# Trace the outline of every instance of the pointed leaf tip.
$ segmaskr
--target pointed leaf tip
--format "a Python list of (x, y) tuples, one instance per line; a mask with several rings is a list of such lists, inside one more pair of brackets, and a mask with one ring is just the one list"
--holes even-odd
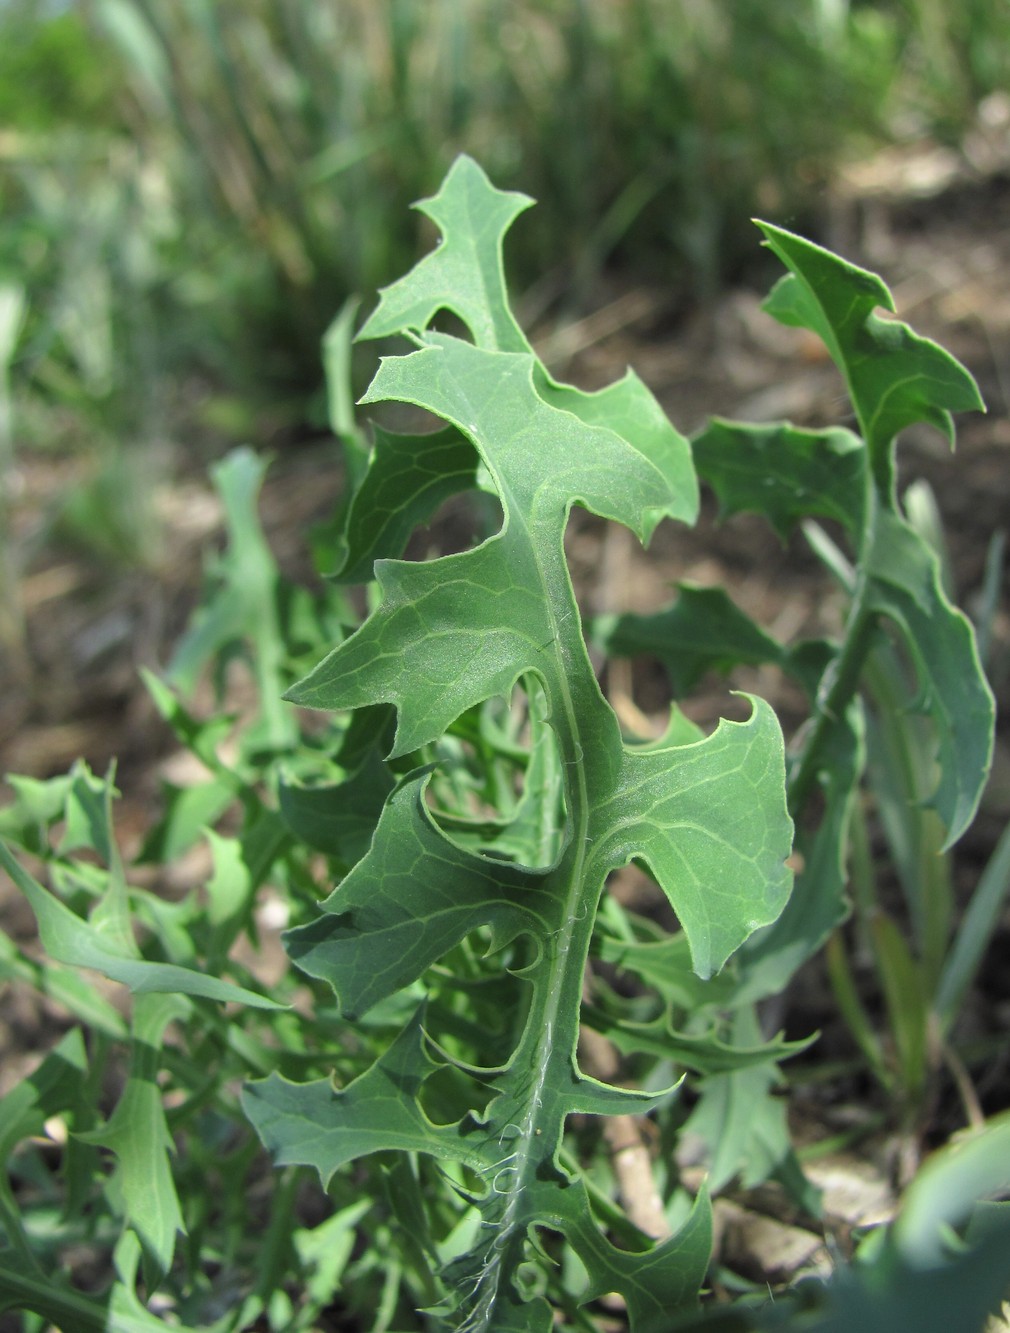
[(971, 373), (939, 345), (914, 333), (907, 324), (876, 312), (894, 312), (894, 299), (882, 279), (809, 240), (767, 223), (758, 222), (766, 242), (790, 272), (774, 287), (763, 308), (785, 325), (808, 328), (822, 339), (843, 376), (870, 454), (873, 477), (880, 495), (891, 498), (894, 486), (893, 442), (901, 430), (923, 421), (935, 427), (953, 444), (954, 432), (951, 412), (985, 409), (978, 387)]
[(380, 302), (357, 335), (359, 341), (426, 329), (439, 310), (450, 310), (468, 326), (477, 346), (508, 351), (528, 351), (528, 343), (512, 314), (506, 288), (502, 252), (503, 238), (517, 217), (535, 202), (526, 195), (497, 189), (473, 159), (463, 155), (457, 158), (436, 195), (417, 202), (414, 206), (438, 225), (443, 241), (403, 277), (380, 291)]

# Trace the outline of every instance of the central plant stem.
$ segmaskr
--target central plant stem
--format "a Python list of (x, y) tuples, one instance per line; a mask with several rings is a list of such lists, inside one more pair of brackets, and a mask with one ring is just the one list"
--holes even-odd
[(556, 735), (567, 815), (566, 841), (559, 862), (547, 876), (543, 891), (561, 901), (560, 927), (542, 943), (542, 952), (531, 973), (534, 998), (512, 1065), (524, 1075), (514, 1090), (513, 1136), (501, 1142), (506, 1151), (488, 1185), (505, 1199), (479, 1280), (466, 1329), (490, 1327), (501, 1279), (518, 1257), (538, 1208), (525, 1206), (526, 1191), (546, 1170), (556, 1175), (555, 1158), (562, 1144), (565, 1116), (562, 1099), (574, 1082), (584, 976), (603, 876), (593, 883), (591, 845), (592, 797), (585, 758), (590, 745), (598, 744), (607, 729), (617, 730), (616, 720), (601, 695), (586, 652), (563, 549), (558, 549), (555, 559), (542, 566), (543, 605), (552, 635), (542, 647), (541, 675), (547, 697), (555, 705), (549, 721)]

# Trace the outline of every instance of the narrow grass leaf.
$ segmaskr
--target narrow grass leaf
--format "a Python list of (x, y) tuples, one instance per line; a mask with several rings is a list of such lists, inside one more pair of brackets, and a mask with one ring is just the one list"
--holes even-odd
[(870, 920), (870, 931), (894, 1041), (902, 1082), (911, 1095), (917, 1095), (925, 1084), (928, 1032), (926, 995), (922, 974), (895, 920), (880, 910)]
[(1010, 824), (1001, 836), (981, 874), (962, 918), (952, 946), (946, 958), (937, 989), (934, 1005), (944, 1032), (949, 1031), (998, 927), (1010, 888)]

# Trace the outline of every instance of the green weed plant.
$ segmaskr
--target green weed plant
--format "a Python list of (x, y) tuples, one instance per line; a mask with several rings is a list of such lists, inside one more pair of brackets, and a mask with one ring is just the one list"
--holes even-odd
[[(461, 156), (422, 210), (442, 234), (436, 248), (383, 293), (358, 338), (397, 341), (361, 401), (415, 410), (426, 424), (406, 433), (358, 427), (347, 397), (350, 309), (327, 340), (333, 426), (343, 441), (348, 492), (313, 544), (332, 580), (313, 593), (281, 579), (255, 516), (264, 462), (237, 450), (214, 476), (229, 519), (229, 548), (209, 569), (206, 601), (163, 678), (148, 681), (160, 713), (208, 772), (201, 784), (165, 790), (164, 813), (131, 869), (123, 865), (113, 829), (114, 774), (12, 779), (15, 799), (0, 817), (0, 860), (36, 914), (41, 950), (29, 955), (5, 940), (0, 970), (59, 1001), (70, 1017), (62, 1039), (0, 1103), (0, 1136), (10, 1175), (0, 1192), (0, 1305), (25, 1311), (26, 1329), (313, 1330), (338, 1314), (370, 1330), (594, 1330), (617, 1300), (633, 1333), (685, 1328), (979, 1329), (1010, 1281), (1006, 1204), (978, 1201), (1010, 1187), (1006, 1117), (930, 1161), (913, 1183), (897, 1222), (874, 1233), (832, 1280), (714, 1310), (699, 1306), (712, 1253), (712, 1192), (775, 1178), (810, 1215), (820, 1207), (789, 1142), (779, 1063), (810, 1045), (763, 1032), (758, 1003), (782, 991), (846, 918), (849, 840), (866, 779), (870, 708), (882, 653), (908, 687), (891, 725), (915, 729), (924, 787), (916, 791), (950, 847), (971, 823), (989, 770), (994, 712), (969, 623), (943, 593), (935, 551), (906, 518), (896, 490), (895, 439), (906, 426), (927, 421), (953, 440), (952, 413), (982, 406), (972, 378), (949, 354), (890, 317), (891, 297), (879, 279), (796, 235), (761, 223), (766, 243), (787, 270), (766, 304), (772, 316), (821, 336), (846, 382), (858, 431), (716, 421), (688, 442), (633, 373), (593, 394), (554, 380), (531, 347), (508, 305), (502, 239), (532, 200), (494, 188), (473, 160)], [(728, 513), (754, 509), (783, 535), (800, 523), (850, 597), (840, 640), (779, 645), (717, 589), (682, 588), (669, 609), (583, 624), (565, 559), (564, 530), (575, 505), (630, 529), (646, 544), (660, 521), (695, 522), (701, 479)], [(809, 718), (788, 745), (770, 704), (749, 695), (745, 718), (702, 731), (677, 706), (707, 670), (772, 661), (805, 692)], [(589, 639), (612, 654), (650, 651), (666, 664), (675, 698), (664, 736), (649, 743), (624, 735), (591, 665)], [(648, 1234), (626, 1213), (600, 1128), (618, 1115), (652, 1120), (661, 1234)], [(410, 535), (459, 492), (491, 519), (476, 546), (432, 559), (404, 560)], [(255, 676), (256, 715), (195, 717), (185, 700), (208, 668), (220, 680), (244, 660)], [(207, 881), (176, 900), (130, 884), (140, 865), (167, 866), (203, 840), (214, 863)], [(632, 862), (654, 880), (677, 922), (670, 930), (621, 906), (607, 884)], [(262, 928), (264, 902), (285, 915), (288, 967), (266, 985), (246, 959)], [(688, 1189), (674, 1151), (688, 1129), (708, 1145), (706, 1185)], [(990, 885), (972, 951), (994, 927)], [(604, 1073), (590, 1054), (603, 1043), (617, 1072)], [(939, 982), (951, 1020), (961, 991)]]

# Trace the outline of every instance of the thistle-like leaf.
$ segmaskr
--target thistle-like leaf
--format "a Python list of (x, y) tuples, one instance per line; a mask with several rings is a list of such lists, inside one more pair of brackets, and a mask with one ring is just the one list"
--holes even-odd
[[(502, 506), (501, 529), (475, 549), (419, 564), (381, 558), (374, 567), (380, 599), (368, 619), (289, 693), (298, 704), (330, 709), (396, 708), (395, 758), (438, 742), (473, 709), (522, 681), (535, 707), (528, 774), (549, 805), (545, 819), (531, 819), (525, 794), (508, 847), (536, 849), (537, 865), (490, 856), (461, 823), (427, 808), (425, 770), (404, 776), (385, 803), (366, 855), (330, 894), (318, 919), (289, 933), (286, 946), (301, 967), (333, 985), (345, 1015), (358, 1015), (407, 987), (428, 987), (431, 1012), (416, 1017), (371, 1069), (340, 1091), (325, 1081), (299, 1087), (274, 1076), (246, 1090), (246, 1112), (281, 1161), (313, 1164), (324, 1177), (356, 1157), (385, 1148), (417, 1151), (460, 1163), (477, 1182), (471, 1197), (482, 1218), (478, 1241), (446, 1274), (457, 1329), (548, 1328), (548, 1306), (521, 1279), (540, 1227), (564, 1232), (589, 1273), (589, 1292), (621, 1291), (636, 1331), (662, 1327), (672, 1308), (692, 1302), (707, 1264), (710, 1224), (703, 1200), (680, 1235), (657, 1247), (642, 1235), (639, 1254), (617, 1249), (595, 1220), (587, 1193), (558, 1159), (568, 1116), (648, 1111), (669, 1095), (613, 1086), (584, 1074), (576, 1057), (584, 974), (600, 897), (609, 873), (636, 858), (648, 864), (681, 920), (696, 974), (711, 976), (755, 929), (774, 920), (789, 895), (791, 826), (785, 805), (783, 740), (772, 710), (757, 699), (746, 723), (722, 722), (710, 737), (677, 725), (659, 745), (628, 749), (591, 668), (564, 553), (565, 523), (574, 504), (627, 526), (646, 542), (661, 518), (693, 518), (698, 497), (688, 444), (633, 375), (594, 395), (554, 383), (534, 356), (508, 309), (501, 266), (501, 235), (527, 201), (494, 190), (474, 163), (461, 158), (426, 211), (445, 232), (440, 249), (385, 292), (364, 336), (408, 332), (416, 350), (384, 360), (363, 401), (393, 400), (421, 407), (446, 423), (436, 437), (416, 444), (421, 473), (411, 471), (406, 444), (384, 445), (368, 501), (372, 527), (382, 529), (380, 477), (421, 476), (445, 442), (453, 459), (465, 439)], [(513, 1003), (503, 1014), (506, 1058), (493, 1068), (467, 1064), (434, 1042), (439, 977), (465, 944), (513, 973)], [(425, 1109), (425, 1085), (447, 1064), (482, 1088), (483, 1096), (453, 1124), (434, 1123)], [(391, 491), (386, 500), (399, 514), (384, 527), (394, 550), (426, 506)], [(455, 311), (473, 334), (473, 343), (429, 329), (440, 309)], [(469, 992), (455, 986), (455, 1032), (475, 1020), (459, 1008)], [(372, 550), (362, 527), (355, 563)], [(541, 746), (545, 724), (554, 736), (549, 755)], [(550, 823), (564, 810), (560, 838)], [(460, 461), (456, 481), (471, 475)]]
[(424, 331), (441, 309), (452, 311), (468, 325), (476, 346), (524, 352), (529, 346), (510, 309), (503, 270), (502, 240), (515, 219), (535, 202), (525, 194), (495, 190), (478, 164), (464, 155), (456, 159), (437, 195), (414, 206), (436, 223), (444, 235), (440, 245), (403, 278), (380, 291), (380, 303), (359, 333), (359, 339), (380, 338), (409, 330)]
[(720, 516), (724, 518), (743, 511), (757, 512), (767, 519), (784, 542), (798, 521), (813, 517), (833, 519), (855, 537), (863, 530), (865, 498), (865, 446), (858, 436), (843, 428), (814, 431), (801, 429), (784, 422), (757, 425), (714, 418), (691, 440), (694, 458), (700, 477), (711, 486), (720, 504)]
[(788, 654), (750, 618), (738, 609), (723, 589), (679, 584), (676, 602), (669, 608), (651, 615), (631, 613), (620, 616), (597, 617), (592, 626), (594, 636), (611, 654), (629, 656), (648, 653), (658, 657), (666, 669), (675, 698), (683, 699), (709, 670), (726, 673), (738, 664), (788, 663)]
[(914, 333), (905, 322), (882, 317), (877, 311), (894, 312), (893, 296), (879, 277), (802, 238), (780, 228), (758, 222), (768, 245), (790, 271), (775, 287), (763, 307), (782, 323), (808, 328), (820, 336), (844, 376), (863, 437), (869, 449), (872, 473), (881, 495), (890, 496), (893, 489), (893, 442), (900, 431), (917, 421), (932, 424), (953, 444), (954, 432), (951, 412), (985, 409), (974, 379), (956, 359), (935, 343)]
[(770, 295), (765, 308), (782, 322), (809, 328), (822, 338), (845, 379), (868, 452), (869, 484), (859, 496), (853, 480), (852, 497), (865, 517), (856, 547), (862, 576), (850, 622), (853, 638), (873, 617), (886, 616), (896, 628), (918, 676), (918, 696), (913, 705), (930, 715), (934, 728), (940, 773), (931, 801), (946, 826), (949, 846), (961, 836), (973, 817), (989, 772), (993, 744), (994, 702), (981, 667), (971, 626), (943, 593), (936, 558), (900, 512), (894, 486), (895, 438), (903, 428), (922, 421), (936, 426), (953, 445), (952, 411), (985, 410), (973, 377), (953, 356), (900, 321), (882, 318), (875, 310), (894, 311), (893, 299), (882, 279), (791, 233), (761, 223), (768, 244), (790, 270)]
[(492, 949), (503, 948), (518, 932), (527, 932), (537, 941), (560, 929), (558, 902), (544, 890), (544, 875), (466, 852), (449, 841), (437, 828), (423, 803), (424, 774), (405, 780), (386, 802), (368, 853), (322, 905), (324, 914), (309, 924), (286, 933), (285, 944), (290, 956), (303, 970), (330, 983), (339, 996), (344, 1014), (353, 1018), (413, 982), (471, 931), (487, 925)]

